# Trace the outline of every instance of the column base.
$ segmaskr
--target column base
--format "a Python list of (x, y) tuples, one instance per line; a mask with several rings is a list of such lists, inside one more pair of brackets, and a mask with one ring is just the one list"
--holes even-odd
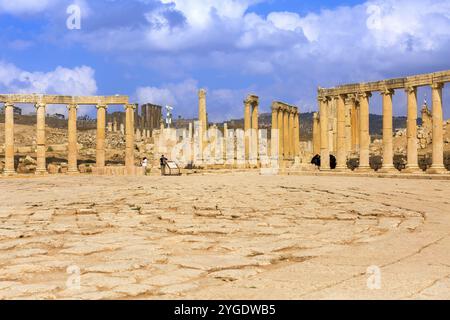
[(373, 172), (373, 169), (369, 166), (359, 166), (361, 167), (358, 167), (353, 171), (359, 173), (364, 173)]
[(415, 166), (407, 166), (403, 171), (402, 169), (401, 173), (413, 174), (417, 174), (424, 173), (424, 171), (419, 168), (421, 167)]
[(67, 173), (67, 175), (78, 175), (81, 173), (77, 170), (71, 170), (69, 169)]
[(9, 177), (12, 176), (16, 176), (17, 174), (18, 173), (14, 170), (7, 170), (5, 169), (3, 173), (3, 176)]
[(43, 176), (48, 175), (48, 173), (46, 169), (37, 169), (35, 173), (36, 176)]
[(331, 172), (331, 168), (320, 168), (319, 170), (322, 172)]
[(439, 165), (440, 166), (433, 166), (427, 170), (427, 173), (430, 174), (444, 174), (448, 173), (447, 169), (443, 166)]
[(335, 172), (348, 172), (351, 170), (347, 167), (336, 167)]
[(399, 171), (392, 165), (388, 165), (390, 166), (383, 166), (379, 171), (378, 169), (378, 173), (399, 173)]

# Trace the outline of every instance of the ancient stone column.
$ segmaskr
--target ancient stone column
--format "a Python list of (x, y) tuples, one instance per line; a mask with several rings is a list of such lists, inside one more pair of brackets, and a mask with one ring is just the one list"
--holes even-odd
[(223, 145), (222, 143), (223, 149), (223, 158), (225, 162), (227, 159), (228, 141), (228, 137), (229, 133), (228, 128), (228, 124), (226, 123), (224, 123), (223, 132), (223, 138), (222, 136)]
[(208, 131), (207, 118), (206, 98), (206, 90), (202, 89), (200, 89), (198, 94), (199, 98), (199, 120), (201, 123), (203, 131), (203, 135), (204, 134)]
[(351, 154), (352, 148), (352, 122), (351, 111), (354, 103), (354, 99), (351, 95), (347, 95), (346, 99), (345, 100), (345, 148), (347, 157)]
[(117, 120), (118, 119), (114, 118), (113, 125), (113, 132), (117, 132), (118, 131), (118, 127)]
[(253, 110), (252, 111), (252, 128), (251, 132), (252, 136), (251, 138), (252, 142), (252, 157), (255, 157), (255, 162), (258, 158), (259, 150), (258, 151), (259, 141), (258, 137), (259, 133), (259, 120), (258, 122), (259, 114), (259, 106), (257, 100), (252, 103)]
[(357, 171), (371, 171), (370, 162), (370, 149), (369, 151), (370, 144), (369, 121), (369, 100), (371, 96), (371, 92), (364, 92), (359, 95), (360, 101), (359, 125), (360, 129), (360, 164)]
[(69, 117), (68, 122), (68, 174), (79, 174), (77, 161), (78, 155), (77, 157), (78, 152), (77, 141), (77, 112), (78, 106), (74, 104), (68, 106)]
[(345, 109), (346, 107), (345, 102), (346, 96), (340, 95), (337, 98), (337, 142), (336, 155), (337, 165), (336, 170), (347, 170), (347, 164), (346, 139), (345, 116)]
[(248, 161), (250, 156), (250, 149), (251, 129), (251, 105), (250, 100), (249, 102), (248, 99), (244, 101), (244, 121), (245, 141), (245, 160)]
[(313, 115), (313, 150), (314, 156), (316, 155), (320, 155), (321, 149), (320, 151), (321, 146), (321, 142), (320, 140), (321, 136), (320, 125), (320, 121), (319, 114), (320, 113), (316, 112)]
[(394, 93), (394, 90), (386, 89), (381, 92), (383, 103), (383, 161), (382, 168), (379, 172), (392, 172), (396, 171), (396, 170), (393, 164), (393, 112), (392, 97)]
[(320, 171), (330, 171), (330, 153), (329, 148), (328, 117), (328, 98), (321, 96), (323, 97), (319, 97), (320, 111), (320, 126), (321, 138), (320, 142), (321, 152), (321, 164)]
[(283, 115), (283, 137), (284, 153), (285, 159), (291, 159), (290, 141), (289, 137), (291, 132), (289, 126), (289, 122), (290, 112), (288, 108), (286, 108)]
[(45, 123), (45, 119), (46, 105), (42, 103), (35, 104), (36, 109), (37, 121), (37, 133), (36, 137), (37, 145), (37, 162), (36, 175), (40, 175), (47, 174), (46, 165), (46, 140)]
[(278, 156), (281, 160), (285, 158), (284, 138), (284, 108), (277, 106), (278, 108), (278, 124), (279, 150), (279, 154)]
[(351, 117), (352, 125), (351, 123), (352, 129), (352, 152), (356, 153), (359, 152), (360, 146), (359, 137), (360, 139), (360, 127), (359, 106), (359, 102), (357, 107), (356, 98), (353, 101), (353, 103), (351, 113)]
[(407, 96), (407, 109), (408, 107), (407, 116), (407, 165), (404, 171), (408, 173), (421, 172), (418, 163), (418, 153), (417, 130), (417, 87), (410, 86), (405, 89)]
[(278, 158), (279, 150), (279, 141), (278, 120), (278, 106), (274, 105), (272, 105), (272, 115), (271, 136), (271, 155), (274, 159)]
[(106, 115), (107, 105), (97, 105), (97, 134), (96, 139), (97, 143), (96, 152), (96, 166), (99, 168), (105, 167), (105, 140), (106, 136), (105, 132), (106, 124)]
[(134, 104), (129, 104), (125, 106), (126, 126), (125, 128), (126, 132), (126, 146), (125, 159), (125, 163), (127, 174), (132, 175), (134, 172), (134, 165), (135, 167), (134, 158), (134, 132), (133, 117), (135, 106)]
[(295, 120), (294, 112), (295, 112), (293, 108), (290, 108), (289, 113), (289, 142), (290, 158), (293, 159), (295, 158), (295, 140), (296, 142), (295, 135), (295, 131), (294, 118)]
[(298, 109), (296, 109), (294, 113), (294, 158), (299, 157), (300, 155), (300, 129), (299, 116)]
[(122, 122), (120, 125), (120, 131), (122, 135), (125, 135), (125, 126)]
[(443, 141), (443, 121), (442, 98), (442, 93), (443, 83), (433, 83), (432, 86), (432, 116), (433, 120), (432, 143), (432, 165), (428, 172), (434, 174), (445, 173), (446, 171), (444, 164)]
[(108, 122), (108, 132), (113, 132), (113, 123), (112, 122)]
[(14, 163), (15, 150), (14, 149), (14, 104), (10, 103), (5, 103), (4, 107), (5, 113), (5, 160), (4, 175), (7, 176), (15, 175), (16, 173)]

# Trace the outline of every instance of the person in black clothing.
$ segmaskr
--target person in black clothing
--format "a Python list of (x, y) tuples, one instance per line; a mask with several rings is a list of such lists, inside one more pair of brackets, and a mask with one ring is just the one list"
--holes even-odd
[[(321, 156), (319, 155), (317, 155), (312, 158), (311, 163), (312, 164), (316, 165), (318, 167), (322, 166), (321, 165)], [(332, 155), (330, 155), (330, 167), (332, 170), (336, 169), (337, 163), (336, 157)]]
[(168, 159), (163, 155), (162, 155), (160, 159), (161, 173), (163, 175), (165, 175), (165, 168), (167, 164)]

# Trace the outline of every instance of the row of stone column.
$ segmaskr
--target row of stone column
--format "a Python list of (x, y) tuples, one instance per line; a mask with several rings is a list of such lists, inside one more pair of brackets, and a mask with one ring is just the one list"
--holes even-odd
[[(278, 145), (278, 155), (279, 159), (292, 160), (299, 156), (300, 152), (299, 138), (300, 134), (299, 121), (299, 115), (298, 108), (274, 103), (272, 107), (272, 155), (275, 156), (275, 150), (274, 146)], [(276, 140), (278, 136), (278, 142)]]
[[(346, 170), (349, 151), (359, 151), (359, 164), (358, 171), (371, 171), (370, 163), (369, 104), (369, 100), (372, 95), (370, 91), (354, 94), (345, 94), (329, 97), (323, 96), (319, 97), (320, 114), (314, 117), (314, 133), (320, 128), (320, 142), (321, 170), (330, 170), (330, 165), (329, 161), (330, 153), (328, 139), (328, 116), (329, 106), (332, 100), (336, 100), (337, 108), (337, 144), (336, 153), (337, 169)], [(433, 145), (432, 164), (429, 173), (441, 173), (446, 172), (444, 165), (443, 140), (443, 127), (442, 94), (443, 83), (433, 83), (432, 88), (432, 98), (433, 128), (432, 141)], [(417, 87), (408, 85), (405, 89), (407, 96), (407, 166), (405, 172), (411, 173), (420, 172), (418, 161), (417, 122)], [(393, 161), (394, 156), (393, 149), (393, 109), (392, 98), (395, 92), (393, 89), (386, 88), (381, 91), (383, 106), (383, 164), (380, 172), (396, 172)], [(319, 138), (318, 134), (314, 134), (314, 144), (316, 153)]]
[[(5, 103), (5, 162), (4, 175), (10, 176), (16, 174), (14, 163), (14, 157), (15, 153), (14, 146), (14, 104), (10, 103)], [(46, 141), (45, 121), (46, 115), (46, 104), (40, 103), (36, 103), (37, 131), (37, 165), (36, 174), (47, 174), (46, 161), (46, 154), (47, 150)], [(77, 134), (77, 113), (78, 105), (68, 105), (69, 120), (68, 118), (68, 174), (75, 174), (79, 172), (77, 162), (78, 157)], [(97, 105), (97, 131), (96, 140), (97, 144), (96, 155), (96, 166), (100, 168), (105, 166), (106, 111), (108, 106), (106, 105)], [(134, 113), (135, 105), (130, 104), (125, 106), (126, 114), (126, 148), (125, 165), (131, 175), (134, 165)]]

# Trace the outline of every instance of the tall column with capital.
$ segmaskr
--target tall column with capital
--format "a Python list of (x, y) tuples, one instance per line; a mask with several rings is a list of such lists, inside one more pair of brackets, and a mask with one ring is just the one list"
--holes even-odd
[(295, 149), (294, 124), (294, 109), (292, 108), (290, 108), (289, 113), (289, 151), (290, 151), (289, 155), (291, 159), (294, 159)]
[(320, 151), (321, 145), (321, 140), (320, 122), (319, 113), (317, 112), (316, 111), (313, 115), (313, 150), (314, 156), (320, 154), (321, 150)]
[(445, 173), (446, 171), (444, 164), (443, 139), (443, 121), (442, 98), (442, 93), (443, 83), (434, 83), (432, 86), (432, 116), (433, 120), (432, 129), (432, 165), (428, 172), (434, 174)]
[(294, 158), (299, 157), (300, 155), (300, 129), (299, 116), (298, 109), (296, 109), (294, 113)]
[(345, 114), (345, 106), (346, 108), (345, 102), (346, 96), (340, 95), (337, 98), (337, 146), (336, 157), (337, 165), (336, 169), (341, 170), (347, 170), (347, 160), (346, 143), (345, 145), (346, 139)]
[(352, 141), (352, 152), (356, 153), (359, 152), (360, 146), (359, 137), (360, 139), (360, 121), (359, 112), (360, 110), (359, 105), (359, 101), (357, 105), (356, 96), (354, 101), (353, 102), (351, 111)]
[(418, 152), (417, 129), (417, 114), (418, 110), (417, 103), (417, 87), (410, 86), (405, 89), (407, 96), (407, 160), (407, 165), (404, 171), (408, 173), (420, 172), (421, 171), (418, 164)]
[(278, 106), (278, 127), (279, 147), (279, 154), (278, 156), (280, 160), (283, 160), (285, 157), (284, 138), (284, 108)]
[(105, 167), (105, 140), (106, 136), (105, 132), (106, 124), (106, 115), (107, 105), (97, 105), (97, 137), (96, 142), (97, 140), (96, 155), (96, 166), (99, 168)]
[(244, 139), (245, 147), (245, 161), (248, 161), (250, 157), (250, 149), (251, 129), (251, 104), (249, 100), (248, 99), (244, 101), (244, 127), (245, 141)]
[(272, 107), (272, 115), (271, 136), (271, 155), (273, 159), (277, 159), (279, 154), (279, 140), (278, 119), (278, 106), (274, 105)]
[(386, 89), (381, 92), (383, 103), (383, 162), (382, 167), (380, 171), (385, 173), (390, 172), (395, 172), (396, 170), (393, 164), (393, 110), (392, 97), (394, 93), (394, 90)]
[[(68, 174), (79, 174), (77, 161), (78, 157), (77, 136), (77, 113), (78, 105), (72, 104), (68, 106), (69, 117), (68, 122)], [(117, 126), (117, 121), (116, 124)]]
[(369, 100), (371, 96), (371, 92), (364, 92), (360, 94), (360, 112), (359, 116), (360, 120), (360, 163), (357, 171), (371, 171), (370, 162), (370, 149), (369, 151), (370, 144), (369, 121)]
[(319, 97), (320, 111), (320, 129), (321, 135), (320, 139), (321, 153), (321, 162), (320, 171), (330, 171), (330, 158), (329, 143), (328, 120), (328, 101), (327, 97)]
[(201, 132), (200, 133), (203, 140), (205, 143), (205, 137), (208, 131), (207, 115), (206, 96), (206, 90), (204, 89), (200, 89), (198, 94), (199, 100), (199, 114), (200, 128)]
[(47, 173), (46, 166), (46, 140), (45, 123), (45, 119), (46, 105), (42, 103), (35, 104), (36, 109), (37, 121), (37, 133), (36, 137), (37, 147), (37, 162), (36, 175), (42, 175)]
[(10, 103), (5, 103), (4, 107), (5, 115), (5, 160), (4, 175), (7, 176), (15, 175), (16, 173), (14, 163), (15, 150), (14, 143), (14, 104)]
[(134, 130), (133, 117), (135, 106), (134, 104), (129, 104), (125, 106), (126, 128), (125, 126), (126, 134), (126, 144), (125, 163), (127, 174), (132, 175), (134, 172), (134, 141), (135, 143), (134, 136)]
[(283, 128), (284, 126), (283, 135), (283, 139), (284, 151), (285, 159), (291, 159), (290, 141), (289, 136), (290, 136), (289, 121), (290, 113), (289, 108), (286, 108), (286, 109), (283, 116)]

